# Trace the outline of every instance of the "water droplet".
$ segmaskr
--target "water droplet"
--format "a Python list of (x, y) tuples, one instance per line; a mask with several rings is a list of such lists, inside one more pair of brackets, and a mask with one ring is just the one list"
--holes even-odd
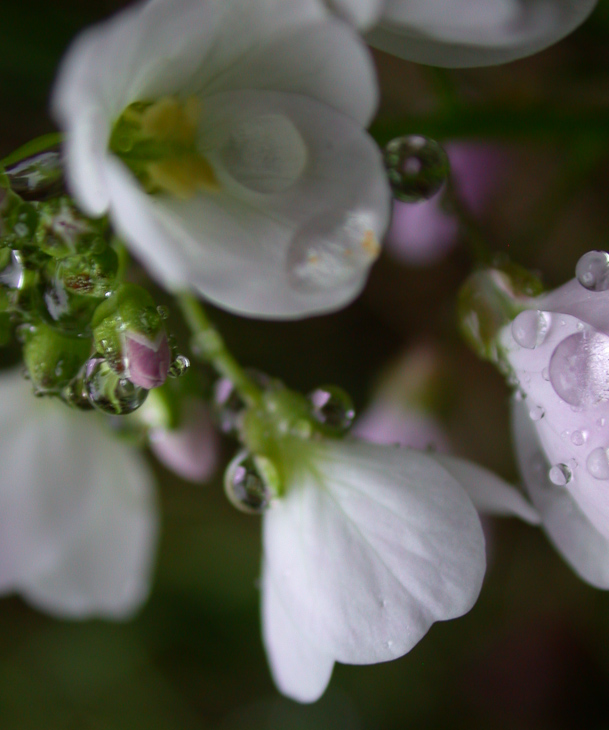
[(61, 193), (63, 189), (63, 175), (61, 153), (60, 148), (58, 147), (40, 152), (7, 167), (6, 172), (13, 190), (23, 198), (27, 200), (45, 200)]
[(143, 404), (147, 397), (148, 391), (135, 385), (130, 381), (116, 375), (105, 360), (101, 358), (93, 358), (87, 362), (83, 382), (83, 388), (90, 403), (98, 410), (114, 415), (124, 415), (134, 412)]
[(594, 404), (609, 399), (609, 379), (606, 375), (609, 371), (609, 336), (596, 332), (591, 333), (581, 332), (569, 336), (557, 345), (551, 357), (549, 369), (550, 381), (556, 393), (566, 402), (577, 408), (587, 404)]
[(545, 381), (549, 381), (550, 379), (549, 369), (548, 368), (544, 368), (541, 373), (542, 377)]
[(572, 433), (571, 438), (572, 443), (577, 446), (581, 446), (586, 442), (588, 435), (587, 431), (583, 430), (583, 431), (577, 430)]
[(307, 396), (312, 405), (312, 414), (316, 421), (328, 428), (336, 431), (343, 432), (347, 430), (353, 423), (355, 416), (355, 410), (350, 396), (342, 389), (336, 386), (325, 386), (316, 389)]
[[(260, 468), (260, 458), (256, 459), (249, 452), (243, 451), (238, 454), (229, 464), (225, 473), (224, 484), (226, 494), (231, 503), (241, 511), (251, 514), (259, 514), (265, 511), (269, 506), (273, 493), (269, 486), (264, 470)], [(265, 459), (267, 466), (271, 463)]]
[(542, 406), (537, 405), (532, 407), (529, 411), (529, 415), (532, 421), (539, 421), (544, 416), (545, 412)]
[(587, 459), (586, 464), (589, 473), (596, 479), (601, 480), (605, 480), (609, 479), (609, 450), (602, 447), (598, 447), (590, 452)]
[(604, 427), (606, 423), (606, 419), (603, 417), (602, 417), (598, 419), (596, 423), (599, 428), (600, 428)]
[(513, 321), (511, 327), (512, 335), (517, 344), (526, 349), (533, 349), (542, 343), (546, 336), (550, 325), (550, 318), (548, 314), (544, 312), (536, 310), (527, 310), (520, 313)]
[(444, 183), (449, 173), (450, 167), (448, 158), (443, 148), (435, 141), (419, 135), (410, 135), (397, 138), (388, 143), (384, 152), (384, 160), (390, 184), (395, 198), (403, 202), (417, 202), (431, 198), (438, 192)]
[(159, 305), (158, 307), (157, 305), (157, 312), (159, 316), (162, 320), (167, 320), (169, 316), (169, 309), (167, 306), (163, 305)]
[(572, 472), (568, 465), (563, 463), (561, 463), (553, 466), (549, 471), (548, 477), (552, 483), (558, 486), (564, 486), (570, 482), (572, 478)]
[(171, 364), (168, 371), (168, 376), (172, 378), (177, 378), (182, 376), (186, 373), (190, 366), (190, 361), (186, 356), (182, 355), (177, 355)]
[(576, 277), (578, 281), (582, 286), (590, 291), (598, 292), (609, 290), (609, 254), (604, 251), (590, 251), (582, 256), (579, 260), (576, 266)]

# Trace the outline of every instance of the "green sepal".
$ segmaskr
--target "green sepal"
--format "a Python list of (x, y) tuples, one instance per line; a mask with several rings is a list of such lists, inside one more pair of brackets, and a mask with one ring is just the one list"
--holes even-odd
[(63, 138), (62, 134), (58, 133), (50, 133), (36, 138), (23, 145), (0, 161), (0, 165), (5, 168), (18, 163), (32, 156), (48, 150), (60, 144)]
[(464, 338), (481, 358), (495, 362), (499, 361), (498, 338), (499, 332), (523, 310), (529, 308), (531, 299), (542, 294), (543, 288), (540, 281), (526, 270), (514, 264), (507, 263), (499, 268), (482, 269), (473, 273), (462, 286), (458, 296), (457, 310), (460, 329)]
[(39, 324), (29, 328), (25, 333), (23, 351), (24, 361), (36, 392), (53, 394), (59, 392), (79, 371), (89, 357), (91, 350), (91, 338), (72, 337), (58, 331), (52, 327), (44, 324)]

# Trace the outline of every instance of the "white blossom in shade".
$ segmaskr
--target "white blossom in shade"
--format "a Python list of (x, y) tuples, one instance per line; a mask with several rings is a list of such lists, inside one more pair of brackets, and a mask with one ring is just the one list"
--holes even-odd
[(604, 559), (609, 549), (609, 391), (606, 375), (609, 369), (609, 291), (605, 289), (590, 290), (574, 279), (553, 292), (530, 301), (530, 308), (520, 313), (501, 333), (501, 351), (509, 366), (519, 399), (514, 410), (514, 431), (521, 472), (532, 499), (541, 515), (544, 526), (558, 549), (581, 576), (595, 585), (609, 588), (609, 570)]
[(422, 452), (347, 439), (310, 441), (298, 447), (305, 450), (289, 459), (283, 495), (272, 501), (263, 521), (262, 609), (263, 636), (274, 680), (284, 694), (303, 703), (318, 700), (329, 682), (334, 663), (369, 664), (395, 659), (410, 651), (435, 621), (455, 618), (469, 611), (478, 596), (485, 570), (484, 541), (477, 513), (466, 494), (461, 476), (485, 483), (490, 472), (445, 455), (441, 464), (436, 456)]
[(406, 59), (438, 66), (458, 67), (481, 66), (503, 63), (538, 52), (555, 43), (570, 33), (586, 19), (596, 5), (596, 0), (329, 0), (329, 4), (340, 14), (364, 30), (371, 29), (366, 38), (373, 46)]
[(0, 476), (0, 593), (18, 593), (36, 607), (55, 615), (82, 618), (97, 616), (116, 619), (128, 617), (141, 605), (149, 593), (158, 526), (152, 476), (142, 458), (125, 444), (119, 442), (105, 430), (98, 414), (76, 412), (51, 399), (34, 399), (28, 385), (16, 371), (4, 371), (0, 376), (0, 448), (2, 456), (2, 472)]
[[(340, 308), (353, 299), (362, 288), (389, 219), (390, 194), (378, 148), (364, 130), (377, 107), (377, 87), (373, 65), (366, 46), (349, 26), (333, 16), (319, 0), (153, 0), (130, 8), (79, 36), (63, 62), (52, 100), (53, 114), (64, 131), (68, 186), (83, 210), (93, 217), (107, 213), (133, 252), (160, 282), (170, 289), (190, 287), (221, 307), (253, 316), (291, 318)], [(138, 143), (153, 149), (153, 160), (137, 157)]]

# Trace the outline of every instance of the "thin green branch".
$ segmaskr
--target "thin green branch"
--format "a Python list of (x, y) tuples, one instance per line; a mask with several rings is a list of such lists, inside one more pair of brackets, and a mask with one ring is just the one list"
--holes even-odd
[(195, 296), (188, 292), (181, 292), (176, 298), (185, 320), (193, 335), (193, 349), (196, 355), (213, 366), (217, 372), (231, 381), (237, 391), (248, 405), (256, 405), (260, 403), (262, 396), (262, 392), (258, 386), (236, 360), (228, 350), (220, 334), (211, 323), (203, 306)]

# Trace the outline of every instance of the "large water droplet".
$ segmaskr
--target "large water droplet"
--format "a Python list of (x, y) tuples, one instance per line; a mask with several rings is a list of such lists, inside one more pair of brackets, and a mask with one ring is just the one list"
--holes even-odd
[(229, 464), (225, 474), (224, 483), (226, 495), (233, 505), (242, 511), (251, 514), (259, 514), (263, 512), (269, 507), (271, 499), (275, 494), (269, 482), (269, 475), (272, 481), (275, 475), (270, 474), (274, 469), (272, 463), (267, 459), (252, 456), (249, 452), (242, 451)]
[(572, 478), (572, 472), (569, 466), (563, 463), (560, 463), (553, 466), (549, 471), (548, 477), (552, 483), (558, 486), (564, 486), (570, 482)]
[(147, 397), (148, 391), (135, 385), (129, 380), (118, 376), (103, 358), (93, 358), (87, 362), (85, 374), (83, 381), (83, 388), (89, 401), (96, 409), (112, 415), (126, 415), (135, 411), (143, 404)]
[(582, 256), (579, 260), (576, 266), (576, 277), (580, 284), (588, 290), (597, 292), (609, 290), (609, 253), (602, 251), (590, 251)]
[(355, 410), (350, 396), (342, 389), (336, 386), (325, 386), (316, 389), (310, 393), (308, 397), (312, 405), (312, 414), (316, 421), (330, 429), (342, 432), (346, 431), (352, 424), (355, 417)]
[(537, 310), (527, 310), (518, 314), (512, 323), (511, 328), (512, 335), (517, 344), (526, 349), (533, 349), (542, 343), (546, 336), (550, 325), (550, 318), (548, 314)]
[(556, 393), (565, 401), (575, 407), (601, 402), (609, 398), (609, 336), (596, 332), (591, 333), (579, 332), (568, 337), (558, 344), (551, 357), (549, 368), (550, 381)]
[(450, 168), (448, 158), (444, 150), (436, 141), (417, 135), (411, 135), (397, 138), (388, 143), (384, 152), (384, 160), (390, 184), (395, 198), (404, 202), (417, 202), (431, 198), (439, 191), (448, 176)]
[(589, 473), (596, 479), (601, 480), (605, 480), (609, 479), (609, 450), (602, 447), (598, 447), (590, 452), (587, 459), (586, 465)]

